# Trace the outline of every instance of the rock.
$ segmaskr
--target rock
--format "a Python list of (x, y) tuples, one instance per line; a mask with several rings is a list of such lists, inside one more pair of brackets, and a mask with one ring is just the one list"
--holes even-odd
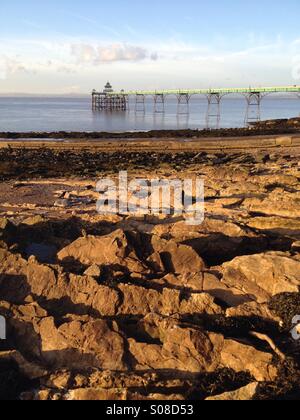
[(153, 344), (138, 343), (133, 339), (129, 339), (129, 349), (137, 362), (136, 369), (142, 371), (149, 370), (177, 370), (183, 372), (199, 373), (202, 372), (210, 372), (216, 369), (218, 365), (217, 357), (214, 351), (222, 342), (222, 338), (215, 335), (209, 336), (200, 331), (187, 328), (181, 329), (174, 326), (168, 328), (165, 332), (165, 339), (162, 346)]
[(13, 243), (14, 239), (13, 239), (16, 233), (16, 228), (14, 224), (10, 222), (7, 218), (0, 218), (0, 240), (5, 242), (12, 243)]
[(79, 365), (81, 369), (89, 369), (92, 367), (121, 371), (128, 370), (124, 361), (125, 350), (123, 337), (115, 330), (110, 328), (107, 322), (103, 320), (91, 320), (87, 319), (83, 321), (78, 319), (70, 320), (56, 328), (52, 318), (47, 318), (42, 320), (40, 326), (40, 330), (42, 357), (44, 360), (57, 368), (64, 368), (66, 367), (76, 369)]
[[(68, 296), (73, 304), (79, 307), (79, 314), (82, 310), (81, 307), (85, 308), (84, 312), (89, 313), (93, 310), (102, 316), (115, 316), (121, 303), (121, 297), (118, 291), (112, 288), (106, 286), (98, 285), (97, 281), (90, 277), (85, 277), (70, 275), (69, 282), (66, 286), (65, 296)], [(73, 306), (73, 312), (77, 310)], [(72, 308), (71, 304), (70, 311)]]
[[(106, 389), (100, 388), (78, 388), (67, 392), (59, 390), (52, 390), (46, 389), (34, 394), (31, 392), (22, 394), (22, 400), (40, 400), (44, 401), (55, 400), (80, 401), (183, 401), (184, 397), (179, 394), (152, 394), (144, 395), (137, 392), (133, 392), (127, 389), (117, 388)], [(124, 409), (119, 407), (119, 411), (125, 412)]]
[(66, 199), (59, 199), (55, 201), (54, 206), (55, 207), (63, 208), (67, 208), (70, 207), (71, 203), (70, 200)]
[(100, 278), (101, 274), (101, 269), (98, 265), (94, 264), (88, 268), (84, 273), (85, 276), (95, 277), (96, 278)]
[(223, 197), (219, 198), (215, 201), (217, 205), (219, 205), (225, 208), (237, 207), (241, 205), (243, 201), (243, 198), (221, 198)]
[(100, 285), (91, 277), (83, 276), (77, 276), (72, 274), (68, 277), (65, 275), (57, 275), (53, 269), (45, 265), (38, 264), (35, 260), (28, 262), (17, 255), (13, 255), (6, 251), (0, 249), (0, 292), (2, 298), (12, 303), (24, 303), (26, 298), (30, 294), (35, 295), (37, 300), (43, 301), (46, 306), (48, 301), (53, 310), (60, 312), (62, 310), (80, 314), (84, 311), (88, 314), (93, 312), (93, 311), (104, 316), (112, 316), (116, 314), (120, 301), (120, 297), (117, 291), (111, 288)]
[(216, 396), (207, 398), (206, 400), (209, 401), (248, 401), (253, 399), (258, 389), (259, 384), (258, 382), (254, 382), (244, 387), (234, 391), (229, 392)]
[(229, 287), (224, 283), (219, 280), (216, 276), (211, 273), (205, 273), (203, 280), (203, 292), (207, 293), (225, 303), (230, 306), (237, 306), (249, 301), (249, 297), (242, 292), (244, 291)]
[(259, 382), (270, 381), (270, 382), (275, 380), (278, 374), (277, 368), (273, 363), (273, 354), (262, 352), (257, 350), (253, 347), (233, 340), (225, 340), (221, 352), (221, 366), (232, 369), (236, 372), (248, 372)]
[(84, 265), (89, 266), (96, 264), (97, 266), (106, 265), (110, 266), (117, 265), (125, 267), (132, 272), (147, 272), (147, 268), (139, 260), (134, 249), (130, 246), (124, 231), (118, 230), (109, 235), (101, 237), (89, 236), (82, 238), (80, 238), (65, 248), (58, 253), (58, 259), (61, 261), (65, 259), (74, 259)]
[(0, 352), (0, 364), (2, 360), (3, 361), (14, 361), (18, 366), (20, 370), (20, 371), (23, 375), (31, 380), (37, 379), (42, 377), (46, 375), (47, 371), (47, 370), (42, 368), (42, 367), (35, 364), (26, 360), (22, 355), (21, 353), (15, 350), (11, 350), (11, 351)]
[(92, 319), (87, 316), (83, 317), (70, 316), (65, 319), (56, 327), (54, 317), (42, 316), (37, 311), (28, 313), (28, 306), (24, 306), (22, 311), (14, 309), (8, 320), (9, 327), (14, 329), (16, 344), (21, 348), (23, 353), (27, 354), (32, 359), (38, 360), (42, 366), (50, 366), (54, 369), (78, 369), (78, 365), (83, 370), (92, 368), (107, 369), (115, 371), (127, 371), (127, 366), (124, 361), (125, 351), (125, 343), (123, 338), (115, 324), (110, 326), (108, 322), (100, 319), (98, 320)]
[[(282, 395), (285, 389), (299, 386), (297, 374), (293, 369), (293, 357), (297, 363), (296, 343), (289, 334), (294, 316), (298, 313), (300, 248), (300, 215), (299, 158), (296, 148), (287, 153), (279, 148), (273, 155), (269, 149), (274, 139), (265, 139), (261, 149), (261, 141), (253, 140), (254, 149), (246, 153), (240, 150), (199, 154), (197, 143), (184, 142), (181, 146), (157, 142), (155, 148), (161, 152), (136, 151), (133, 143), (125, 142), (121, 151), (112, 152), (113, 144), (99, 148), (89, 147), (82, 153), (78, 150), (22, 150), (15, 147), (0, 149), (1, 179), (20, 177), (35, 178), (16, 191), (12, 188), (13, 182), (2, 182), (2, 215), (0, 219), (0, 299), (0, 316), (5, 318), (7, 326), (7, 340), (0, 340), (0, 398), (8, 393), (15, 399), (34, 400), (185, 400), (213, 394), (212, 400), (252, 400), (266, 390), (269, 399)], [(200, 175), (205, 181), (206, 218), (200, 226), (188, 226), (182, 217), (98, 215), (91, 204), (98, 196), (91, 183), (97, 171), (102, 177), (122, 169), (142, 170), (149, 178), (159, 170), (159, 176), (170, 178), (177, 176), (176, 167), (184, 177), (193, 178)], [(292, 122), (262, 124), (272, 130), (277, 130)], [(223, 139), (218, 146), (223, 150), (232, 143)], [(63, 212), (53, 212), (54, 199)], [(195, 133), (185, 132), (184, 137), (194, 137)], [(62, 138), (65, 134), (56, 132), (55, 137)], [(240, 132), (226, 131), (226, 136)], [(87, 180), (79, 179), (83, 173)], [(282, 327), (287, 333), (282, 336)]]
[(287, 146), (292, 146), (292, 138), (290, 137), (280, 137), (276, 138), (276, 146), (286, 147)]
[(159, 253), (164, 265), (166, 272), (178, 274), (197, 273), (202, 271), (206, 268), (204, 262), (200, 256), (194, 251), (192, 247), (178, 244), (174, 241), (165, 241), (158, 237), (152, 236), (152, 245), (155, 251)]
[(199, 373), (210, 372), (223, 368), (228, 368), (238, 372), (249, 372), (258, 382), (265, 381), (273, 381), (277, 376), (277, 370), (273, 363), (273, 355), (269, 353), (265, 353), (257, 350), (250, 345), (243, 344), (237, 341), (226, 339), (221, 335), (212, 333), (205, 332), (198, 328), (181, 325), (176, 319), (170, 318), (164, 318), (153, 314), (144, 318), (140, 323), (140, 328), (144, 329), (146, 333), (154, 339), (159, 340), (162, 344), (149, 344), (138, 342), (134, 339), (129, 339), (129, 348), (137, 363), (135, 369), (139, 371), (170, 369), (185, 372)]
[(128, 391), (124, 389), (102, 389), (84, 388), (82, 389), (78, 389), (69, 391), (64, 398), (65, 400), (86, 401), (124, 401), (128, 400)]
[[(273, 195), (267, 194), (262, 197), (246, 198), (243, 203), (243, 207), (252, 213), (258, 213), (261, 215), (265, 215), (271, 218), (275, 217), (278, 218), (282, 218), (295, 219), (300, 217), (300, 205), (299, 200), (296, 200), (290, 193), (286, 193), (282, 190), (274, 190)], [(264, 223), (260, 220), (255, 223)], [(266, 188), (272, 188), (267, 185)], [(288, 228), (287, 224), (285, 228)], [(284, 223), (284, 219), (282, 222)], [(293, 224), (295, 223), (293, 220)]]
[(260, 230), (267, 233), (282, 236), (286, 236), (295, 239), (297, 242), (298, 238), (300, 241), (300, 221), (296, 219), (292, 218), (280, 217), (255, 217), (247, 221), (247, 225), (252, 228)]
[(231, 289), (224, 284), (219, 279), (215, 274), (221, 274), (207, 271), (206, 272), (182, 275), (167, 274), (167, 275), (163, 277), (163, 284), (174, 287), (178, 289), (182, 289), (185, 291), (189, 290), (195, 292), (202, 293), (206, 293), (215, 298), (225, 303), (230, 306), (236, 306), (248, 301), (249, 301), (249, 297), (245, 296), (243, 292), (239, 292), (238, 290)]
[(275, 315), (269, 308), (267, 304), (260, 304), (254, 301), (252, 302), (248, 302), (236, 307), (234, 307), (227, 309), (226, 314), (227, 317), (233, 317), (260, 318), (263, 320), (271, 321), (279, 324), (282, 322), (280, 318)]
[[(246, 235), (245, 230), (237, 224), (227, 221), (221, 219), (217, 219), (210, 217), (206, 217), (204, 222), (198, 226), (190, 226), (184, 222), (177, 222), (173, 224), (160, 225), (155, 227), (153, 234), (160, 236), (164, 235), (169, 234), (173, 237), (176, 242), (184, 242), (190, 239), (200, 238), (206, 234), (216, 233), (220, 233), (226, 236), (231, 237), (241, 237)], [(251, 234), (251, 232), (247, 232), (247, 233)]]
[(30, 217), (23, 220), (22, 223), (23, 225), (32, 226), (40, 224), (47, 223), (47, 221), (44, 217), (39, 215), (35, 215), (35, 216)]
[(292, 246), (292, 251), (295, 252), (299, 253), (300, 251), (300, 241), (297, 241), (293, 243)]
[(165, 288), (162, 293), (159, 292), (153, 289), (146, 289), (138, 286), (125, 284), (120, 284), (118, 287), (122, 295), (122, 302), (118, 309), (118, 315), (142, 315), (144, 316), (150, 313), (155, 313), (169, 316), (177, 313), (186, 314), (218, 314), (222, 313), (222, 309), (214, 303), (214, 298), (204, 293), (196, 294), (192, 294), (185, 299), (182, 299), (180, 291)]
[(203, 293), (192, 293), (187, 299), (183, 299), (180, 304), (179, 311), (180, 314), (200, 314), (219, 315), (223, 313), (222, 308), (215, 303), (214, 297), (209, 294)]
[(15, 255), (4, 249), (0, 249), (0, 293), (1, 299), (6, 300), (13, 303), (22, 303), (27, 295), (30, 293), (30, 287), (28, 284), (26, 275), (27, 273), (27, 261), (23, 259), (20, 255)]
[(158, 272), (163, 272), (165, 271), (165, 267), (162, 260), (161, 256), (158, 252), (154, 252), (154, 253), (150, 255), (151, 256), (147, 258), (147, 263), (155, 272), (160, 273)]
[(249, 256), (239, 257), (230, 262), (223, 265), (223, 276), (222, 283), (233, 290), (237, 290), (252, 299), (260, 303), (264, 303), (270, 300), (272, 296), (282, 293), (298, 293), (300, 284), (300, 262), (284, 254), (271, 252), (269, 253)]

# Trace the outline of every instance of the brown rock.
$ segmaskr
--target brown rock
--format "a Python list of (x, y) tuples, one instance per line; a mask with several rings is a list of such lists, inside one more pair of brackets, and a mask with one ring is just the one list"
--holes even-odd
[(258, 382), (254, 382), (246, 386), (235, 391), (229, 392), (216, 396), (207, 398), (206, 400), (209, 401), (247, 401), (252, 400), (256, 393), (258, 388), (259, 384)]
[(161, 369), (172, 369), (181, 371), (194, 373), (198, 372), (213, 371), (219, 365), (218, 354), (215, 350), (221, 351), (223, 341), (223, 337), (215, 334), (207, 334), (200, 330), (181, 326), (176, 319), (160, 317), (154, 314), (149, 314), (140, 324), (140, 328), (144, 329), (150, 336), (161, 341), (162, 345), (153, 345), (137, 342), (133, 339), (129, 339), (130, 350), (137, 362), (136, 370)]
[(211, 372), (217, 368), (218, 364), (213, 358), (214, 355), (213, 350), (214, 347), (208, 336), (201, 332), (188, 329), (180, 330), (174, 329), (173, 331), (168, 329), (168, 337), (162, 346), (139, 343), (133, 339), (129, 339), (129, 347), (130, 351), (138, 363), (136, 367), (137, 370), (143, 370), (156, 369), (160, 370), (167, 369), (193, 373), (203, 372), (207, 371)]
[(81, 369), (88, 369), (92, 367), (103, 369), (107, 369), (121, 371), (128, 370), (124, 361), (125, 351), (124, 338), (115, 330), (110, 328), (105, 320), (93, 320), (86, 318), (85, 320), (75, 319), (64, 323), (56, 328), (53, 318), (46, 318), (41, 321), (40, 326), (41, 351), (43, 360), (50, 364), (56, 368), (66, 368), (77, 369), (79, 365)]
[(98, 278), (101, 276), (101, 269), (98, 265), (94, 264), (88, 268), (84, 273), (85, 276), (88, 276)]
[(300, 241), (297, 241), (293, 243), (292, 246), (292, 251), (299, 253), (300, 253)]
[(232, 369), (236, 372), (249, 372), (258, 382), (267, 381), (274, 381), (276, 378), (278, 373), (274, 364), (272, 363), (273, 355), (269, 353), (265, 353), (257, 350), (253, 347), (233, 340), (225, 340), (221, 353), (221, 363), (223, 367)]
[(120, 297), (117, 291), (109, 287), (100, 285), (91, 277), (71, 275), (71, 274), (67, 285), (65, 289), (65, 296), (69, 297), (72, 303), (76, 305), (84, 305), (86, 308), (86, 313), (89, 313), (89, 308), (98, 312), (102, 316), (112, 316), (116, 315), (118, 307), (120, 303)]
[(124, 389), (102, 389), (84, 388), (82, 389), (78, 389), (69, 391), (64, 397), (65, 400), (84, 401), (124, 401), (128, 400), (128, 391)]
[(287, 146), (292, 146), (292, 137), (287, 137), (287, 136), (285, 137), (280, 137), (276, 138), (276, 146), (286, 147)]
[(296, 240), (300, 240), (300, 221), (294, 218), (278, 217), (257, 217), (251, 218), (248, 222), (247, 220), (247, 225), (252, 228), (277, 235), (286, 236), (290, 237)]
[(35, 215), (35, 216), (30, 217), (23, 220), (22, 223), (23, 224), (28, 226), (32, 226), (44, 223), (48, 222), (47, 221), (45, 218), (39, 215)]
[(14, 361), (18, 366), (22, 374), (29, 379), (33, 380), (36, 379), (40, 378), (46, 375), (47, 371), (40, 366), (34, 363), (28, 361), (24, 358), (20, 352), (15, 350), (11, 350), (11, 351), (0, 352), (0, 361), (4, 360), (7, 361)]
[(16, 228), (13, 223), (10, 222), (9, 219), (5, 218), (0, 218), (0, 240), (6, 242), (13, 242), (15, 233), (16, 233)]
[(142, 315), (144, 316), (150, 313), (155, 313), (169, 316), (177, 313), (188, 314), (200, 313), (215, 314), (220, 314), (222, 311), (220, 307), (214, 303), (214, 298), (204, 293), (192, 294), (185, 299), (181, 299), (181, 292), (178, 290), (164, 288), (162, 293), (159, 292), (153, 289), (148, 289), (138, 286), (126, 284), (120, 284), (118, 287), (123, 297), (122, 302), (118, 309), (118, 314), (127, 315)]
[[(48, 317), (47, 313), (35, 303), (21, 306), (9, 306), (5, 304), (0, 306), (1, 314), (5, 309), (5, 315), (10, 333), (14, 333), (14, 341), (18, 349), (22, 350), (22, 355), (27, 356), (28, 360), (35, 360), (42, 366), (50, 366), (56, 369), (79, 369), (88, 369), (92, 367), (117, 371), (126, 371), (127, 367), (125, 361), (125, 343), (124, 339), (115, 323), (110, 324), (104, 320), (96, 320), (87, 316), (80, 317), (74, 315), (62, 318), (57, 326), (53, 317)], [(16, 361), (26, 367), (25, 363), (20, 359)]]
[(185, 245), (181, 245), (172, 240), (170, 241), (166, 241), (159, 238), (160, 237), (152, 236), (152, 245), (156, 252), (159, 252), (165, 268), (165, 271), (171, 273), (180, 274), (197, 273), (202, 271), (205, 269), (205, 265), (201, 257), (194, 251), (192, 247)]
[(224, 302), (230, 306), (236, 306), (241, 304), (250, 300), (250, 298), (241, 291), (236, 288), (232, 288), (228, 287), (225, 283), (221, 282), (216, 276), (211, 273), (204, 273), (203, 284), (203, 291), (216, 298)]
[(2, 266), (0, 266), (0, 289), (2, 298), (12, 303), (23, 303), (29, 294), (33, 294), (37, 300), (46, 298), (48, 302), (52, 302), (52, 308), (60, 308), (62, 305), (62, 300), (65, 311), (73, 311), (73, 313), (81, 313), (83, 304), (88, 315), (92, 310), (98, 311), (100, 315), (107, 316), (112, 316), (116, 314), (120, 298), (118, 292), (111, 288), (100, 285), (91, 277), (70, 275), (69, 278), (65, 275), (61, 274), (57, 276), (53, 269), (45, 265), (38, 264), (34, 259), (28, 262), (17, 255), (13, 255), (6, 251), (0, 249), (0, 261), (2, 261)]
[(265, 303), (274, 295), (282, 293), (298, 293), (300, 284), (300, 262), (286, 254), (270, 252), (270, 253), (249, 256), (239, 257), (230, 262), (223, 265), (224, 271), (224, 275), (222, 281), (226, 286), (244, 293), (260, 303)]
[(137, 362), (136, 370), (163, 369), (171, 369), (196, 373), (207, 372), (211, 372), (224, 367), (232, 369), (236, 372), (249, 372), (258, 381), (271, 381), (275, 379), (277, 375), (277, 368), (272, 364), (273, 354), (258, 351), (250, 345), (243, 344), (237, 341), (226, 339), (221, 335), (205, 332), (192, 326), (183, 325), (173, 318), (165, 318), (152, 314), (144, 318), (138, 326), (147, 333), (152, 338), (161, 341), (161, 345), (141, 343), (133, 339), (129, 339), (130, 351)]
[(80, 238), (59, 252), (58, 257), (59, 260), (70, 259), (74, 259), (84, 265), (90, 266), (95, 264), (99, 266), (104, 265), (118, 265), (127, 267), (130, 272), (146, 272), (147, 268), (139, 261), (133, 248), (129, 244), (125, 234), (123, 230), (118, 230), (109, 235), (101, 237), (89, 236)]
[(269, 308), (267, 304), (260, 304), (254, 301), (252, 302), (248, 302), (236, 307), (234, 307), (227, 309), (226, 314), (227, 317), (253, 317), (260, 318), (263, 320), (267, 320), (275, 322), (280, 324), (281, 321)]
[(25, 297), (29, 294), (30, 290), (26, 277), (27, 261), (23, 259), (20, 255), (16, 255), (12, 254), (6, 250), (0, 248), (0, 289), (1, 299), (16, 303), (22, 303)]

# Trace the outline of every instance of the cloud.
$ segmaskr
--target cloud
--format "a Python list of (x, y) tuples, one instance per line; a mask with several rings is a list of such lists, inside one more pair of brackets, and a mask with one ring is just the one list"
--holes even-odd
[(6, 67), (8, 74), (15, 74), (21, 72), (28, 72), (28, 70), (24, 64), (20, 61), (16, 59), (12, 59), (8, 58), (4, 61), (6, 61)]
[(99, 45), (95, 46), (90, 44), (71, 44), (71, 53), (76, 59), (78, 64), (95, 64), (119, 62), (124, 61), (131, 62), (135, 62), (144, 60), (148, 58), (152, 60), (157, 60), (157, 54), (154, 52), (150, 52), (145, 48), (138, 46), (131, 45), (119, 43), (107, 45)]
[(8, 76), (13, 75), (20, 73), (29, 73), (29, 70), (22, 61), (18, 60), (18, 59), (5, 56), (0, 56), (0, 78), (3, 79), (7, 78)]
[[(249, 85), (294, 84), (300, 77), (299, 64), (300, 38), (293, 41), (281, 40), (278, 36), (272, 40), (245, 42), (239, 49), (226, 40), (210, 44), (183, 41), (179, 38), (162, 39), (156, 38), (134, 42), (126, 42), (87, 37), (62, 37), (47, 39), (4, 39), (0, 38), (0, 77), (0, 87), (3, 92), (29, 90), (33, 92), (51, 92), (62, 93), (63, 88), (73, 92), (85, 93), (91, 91), (94, 87), (101, 88), (108, 78), (116, 88), (133, 89), (185, 88), (240, 86)], [(115, 86), (114, 80), (119, 82), (119, 86)], [(33, 79), (32, 74), (37, 74)]]
[(57, 71), (58, 73), (75, 74), (77, 73), (76, 70), (68, 66), (63, 66), (63, 65), (59, 67), (58, 66)]

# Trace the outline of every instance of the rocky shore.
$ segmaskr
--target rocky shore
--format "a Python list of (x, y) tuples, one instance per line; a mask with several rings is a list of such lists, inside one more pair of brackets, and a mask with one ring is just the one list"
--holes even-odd
[(300, 134), (300, 117), (296, 117), (290, 119), (270, 120), (253, 123), (249, 127), (239, 128), (206, 129), (196, 130), (189, 129), (185, 130), (159, 130), (136, 132), (115, 133), (109, 132), (65, 132), (67, 131), (53, 132), (0, 132), (0, 139), (57, 139), (61, 140), (66, 139), (88, 140), (113, 139), (164, 139), (172, 138), (177, 139), (206, 138), (223, 137), (221, 138), (236, 137), (240, 137), (291, 134)]
[[(7, 321), (7, 340), (0, 340), (0, 398), (31, 400), (184, 400), (188, 399), (247, 400), (300, 399), (300, 342), (292, 338), (293, 318), (300, 313), (300, 167), (299, 163), (300, 147), (281, 140), (276, 147), (241, 148), (237, 142), (234, 150), (213, 150), (200, 146), (168, 151), (168, 143), (159, 151), (150, 148), (129, 151), (117, 142), (105, 151), (89, 146), (74, 148), (37, 147), (34, 143), (22, 148), (10, 144), (0, 150), (0, 313)], [(152, 216), (102, 216), (96, 213), (96, 181), (106, 176), (116, 177), (119, 170), (128, 170), (131, 177), (191, 178), (200, 177), (205, 180), (205, 222), (198, 226), (188, 226), (182, 217)]]

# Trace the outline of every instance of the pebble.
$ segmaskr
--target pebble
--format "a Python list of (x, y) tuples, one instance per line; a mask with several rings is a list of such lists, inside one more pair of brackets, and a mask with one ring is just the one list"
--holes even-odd
[(71, 204), (69, 200), (67, 199), (60, 199), (55, 201), (54, 206), (55, 207), (65, 208), (70, 207)]

